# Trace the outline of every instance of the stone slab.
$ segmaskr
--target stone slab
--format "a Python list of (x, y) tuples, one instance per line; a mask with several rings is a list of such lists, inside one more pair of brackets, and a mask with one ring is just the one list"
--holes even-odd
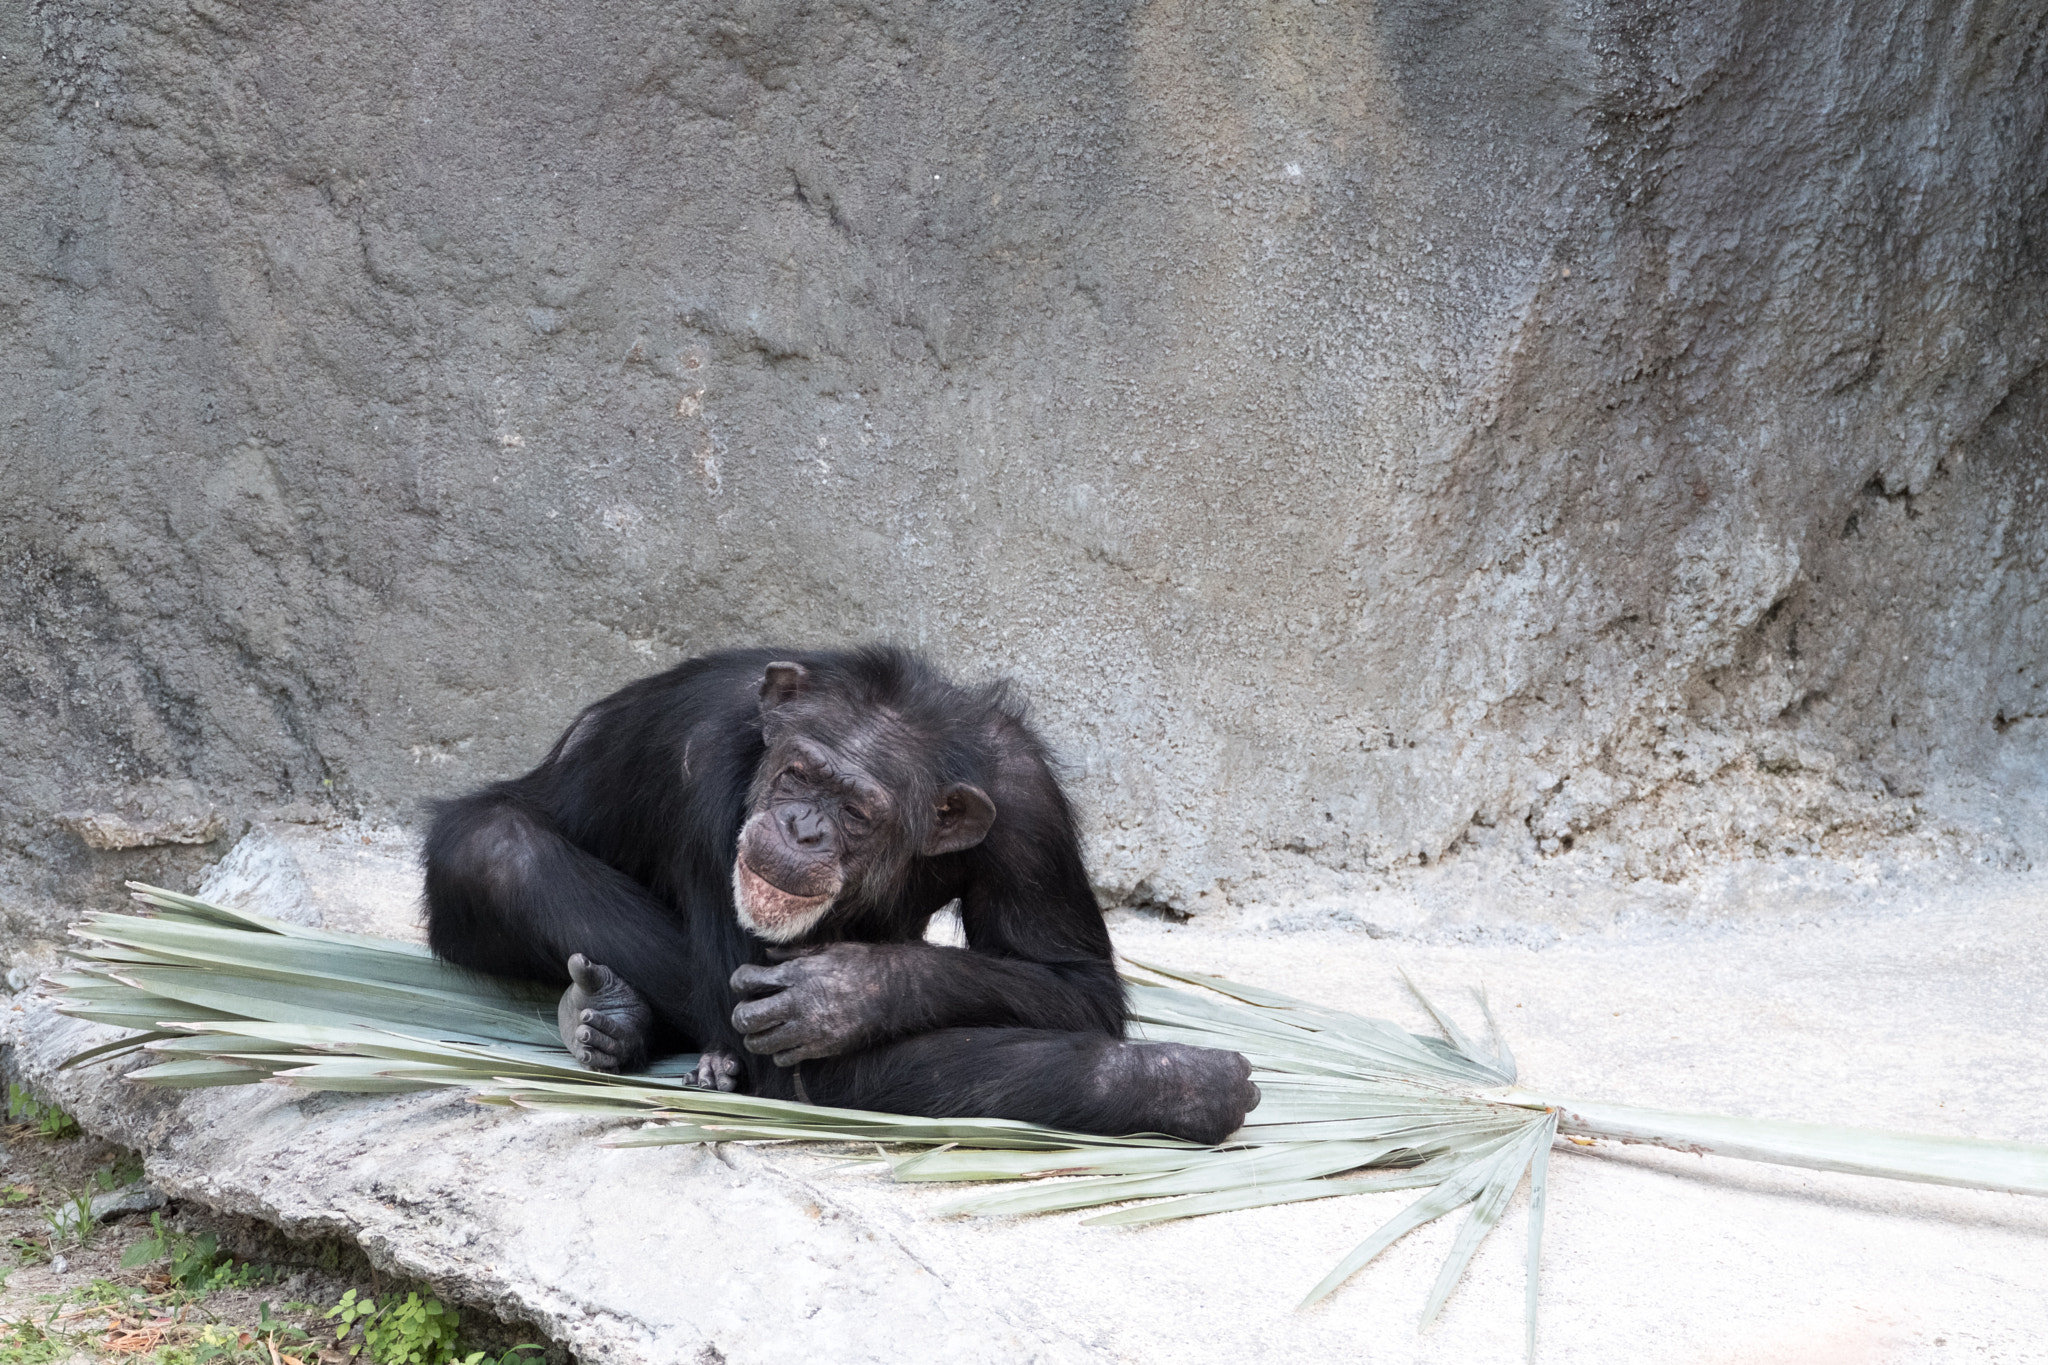
[[(507, 1316), (533, 1320), (591, 1362), (1262, 1362), (1334, 1360), (1469, 1365), (1520, 1360), (1524, 1199), (1519, 1196), (1436, 1324), (1418, 1335), (1414, 1319), (1454, 1231), (1449, 1220), (1408, 1237), (1317, 1309), (1292, 1307), (1310, 1285), (1409, 1196), (1360, 1196), (1134, 1230), (1085, 1229), (1071, 1216), (971, 1223), (939, 1215), (951, 1191), (895, 1186), (834, 1153), (730, 1144), (703, 1150), (604, 1148), (604, 1123), (483, 1108), (452, 1095), (308, 1097), (271, 1085), (177, 1095), (120, 1085), (102, 1067), (57, 1073), (58, 1061), (103, 1033), (25, 999), (12, 1019), (17, 1071), (95, 1130), (135, 1145), (161, 1189), (301, 1232), (353, 1236), (380, 1262)], [(1574, 1097), (2048, 1142), (2048, 876), (2027, 874), (1930, 881), (1883, 903), (1801, 901), (1794, 916), (1586, 933), (1537, 950), (1504, 939), (1431, 945), (1324, 927), (1295, 933), (1116, 917), (1119, 944), (1129, 954), (1273, 985), (1329, 1004), (1426, 1025), (1395, 974), (1403, 966), (1452, 1004), (1465, 984), (1486, 984), (1532, 1088)], [(1545, 1242), (1542, 1359), (1547, 1362), (2029, 1362), (2048, 1355), (2048, 1201), (1637, 1150), (1559, 1148)], [(380, 894), (324, 894), (327, 923), (393, 925), (406, 881), (387, 867)], [(351, 862), (306, 849), (300, 865), (346, 877)]]

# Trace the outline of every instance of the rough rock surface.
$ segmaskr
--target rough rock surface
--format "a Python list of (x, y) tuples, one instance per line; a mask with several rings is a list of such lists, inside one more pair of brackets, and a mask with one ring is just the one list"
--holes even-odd
[(2048, 21), (2035, 3), (1563, 3), (816, 5), (805, 0), (419, 5), (376, 0), (36, 0), (0, 20), (0, 832), (9, 934), (51, 931), (56, 907), (128, 874), (188, 879), (220, 851), (90, 849), (53, 816), (109, 808), (157, 779), (193, 782), (237, 817), (414, 812), (420, 799), (527, 766), (584, 700), (687, 653), (734, 642), (905, 639), (966, 675), (1016, 674), (1079, 775), (1104, 892), (1181, 909), (1363, 893), (1384, 870), (1491, 842), (1670, 879), (1735, 853), (1833, 853), (1893, 838), (2024, 861), (1979, 811), (1949, 812), (1941, 788), (2041, 739), (2044, 675)]
[[(1525, 1200), (1518, 1198), (1435, 1326), (1418, 1336), (1414, 1321), (1455, 1229), (1449, 1222), (1410, 1236), (1315, 1311), (1291, 1307), (1345, 1252), (1413, 1196), (1357, 1196), (1128, 1231), (1082, 1228), (1073, 1217), (963, 1223), (936, 1215), (956, 1191), (895, 1185), (845, 1167), (847, 1155), (726, 1144), (716, 1149), (604, 1149), (597, 1123), (475, 1107), (455, 1096), (309, 1097), (266, 1085), (180, 1095), (119, 1084), (101, 1066), (56, 1072), (65, 1056), (111, 1031), (51, 1016), (46, 1002), (25, 997), (12, 1022), (12, 1072), (74, 1110), (91, 1129), (141, 1149), (154, 1186), (306, 1234), (350, 1236), (385, 1266), (430, 1280), (443, 1293), (540, 1326), (594, 1365), (1107, 1362), (1255, 1365), (1362, 1359), (1381, 1365), (1519, 1365)], [(2048, 873), (1885, 886), (1889, 905), (1842, 886), (1798, 900), (1758, 885), (1770, 922), (1669, 927), (1660, 916), (1536, 953), (1510, 943), (1396, 945), (1326, 924), (1307, 933), (1169, 925), (1120, 912), (1116, 938), (1133, 955), (1275, 984), (1318, 1000), (1427, 1027), (1395, 975), (1405, 965), (1449, 1005), (1484, 981), (1532, 1088), (1568, 1097), (2048, 1142), (2040, 1039), (2048, 1032)], [(1609, 1365), (1614, 1361), (2032, 1365), (2048, 1337), (2048, 1201), (1603, 1146), (1592, 1154), (1560, 1145), (1546, 1220), (1542, 1360), (1551, 1365)], [(361, 842), (278, 835), (330, 925), (392, 933), (410, 911), (404, 862), (364, 853)]]

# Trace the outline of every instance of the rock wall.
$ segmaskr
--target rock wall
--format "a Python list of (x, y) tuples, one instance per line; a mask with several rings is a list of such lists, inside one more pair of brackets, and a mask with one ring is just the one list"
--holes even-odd
[(2047, 725), (2048, 17), (2030, 3), (1413, 3), (828, 5), (793, 0), (413, 5), (377, 0), (40, 0), (0, 11), (0, 834), (16, 931), (117, 872), (188, 873), (223, 848), (95, 849), (76, 831), (143, 807), (410, 815), (422, 799), (527, 767), (583, 701), (692, 652), (737, 642), (902, 639), (966, 676), (1015, 675), (1073, 769), (1106, 896), (1182, 909), (1356, 891), (1387, 869), (1486, 847), (1671, 877), (1730, 853), (1834, 850), (1933, 830), (1926, 788), (1995, 769)]

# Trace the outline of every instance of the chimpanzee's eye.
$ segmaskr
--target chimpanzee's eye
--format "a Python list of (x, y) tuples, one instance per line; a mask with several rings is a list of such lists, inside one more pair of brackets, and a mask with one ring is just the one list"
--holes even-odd
[(858, 823), (867, 823), (869, 819), (867, 811), (862, 807), (855, 805), (845, 805), (842, 809), (849, 818)]

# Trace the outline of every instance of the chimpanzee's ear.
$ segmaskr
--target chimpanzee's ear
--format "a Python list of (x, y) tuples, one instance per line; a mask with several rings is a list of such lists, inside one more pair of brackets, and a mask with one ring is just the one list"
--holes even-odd
[(767, 664), (759, 689), (761, 710), (764, 714), (788, 702), (807, 688), (810, 676), (807, 669), (799, 663), (780, 661)]
[(947, 787), (939, 797), (931, 831), (922, 850), (924, 856), (936, 856), (972, 848), (982, 842), (992, 825), (997, 813), (993, 801), (983, 790), (970, 784), (958, 783)]

